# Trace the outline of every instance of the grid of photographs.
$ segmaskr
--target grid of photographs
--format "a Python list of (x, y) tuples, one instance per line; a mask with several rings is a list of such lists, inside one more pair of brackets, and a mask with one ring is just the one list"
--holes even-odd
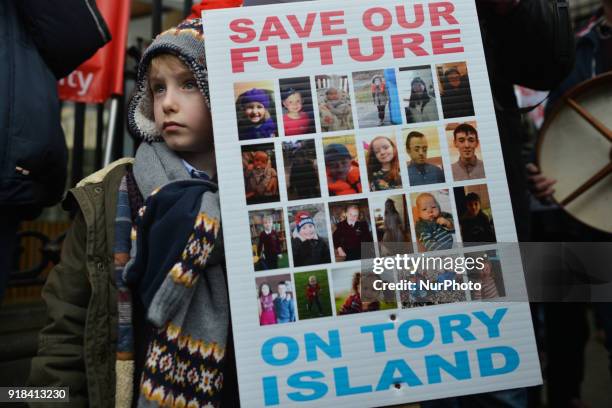
[[(254, 272), (261, 325), (275, 324), (361, 312), (503, 297), (505, 293), (499, 259), (496, 254), (489, 254), (490, 266), (482, 276), (465, 276), (446, 270), (424, 270), (408, 276), (399, 271), (370, 276), (361, 272), (361, 262), (378, 256), (454, 250), (457, 242), (469, 246), (496, 242), (493, 211), (485, 178), (486, 157), (482, 154), (466, 62), (382, 69), (339, 74), (326, 74), (234, 84), (237, 132), (242, 154), (245, 199), (248, 210)], [(389, 282), (424, 279), (432, 281), (479, 279), (483, 282), (482, 293), (448, 293), (444, 296), (415, 292), (404, 298), (397, 292), (361, 293), (374, 278)]]

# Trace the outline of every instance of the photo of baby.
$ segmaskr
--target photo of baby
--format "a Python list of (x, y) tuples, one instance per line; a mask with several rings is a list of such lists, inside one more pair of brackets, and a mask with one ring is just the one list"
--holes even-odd
[(363, 273), (353, 268), (344, 268), (331, 271), (334, 290), (334, 300), (337, 316), (366, 312), (394, 309), (397, 308), (397, 304), (395, 291), (387, 290), (374, 290), (374, 280), (381, 280), (388, 283), (395, 282), (394, 274), (392, 270), (387, 270), (379, 275), (369, 272)]
[(336, 136), (323, 139), (324, 157), (325, 161), (328, 189), (330, 196), (357, 194), (362, 192), (361, 178), (355, 141), (355, 137), (351, 135), (349, 136)]
[(260, 325), (271, 325), (283, 323), (296, 322), (295, 292), (291, 280), (291, 274), (278, 275), (255, 278), (257, 292), (258, 308), (258, 312)]
[(408, 165), (408, 173), (410, 185), (413, 186), (441, 183), (445, 182), (445, 177), (443, 167), (443, 159), (441, 153), (438, 135), (438, 131), (436, 127), (426, 127), (420, 128), (404, 130), (403, 135), (404, 145), (409, 158)]
[(447, 124), (445, 129), (450, 150), (451, 168), (454, 180), (459, 181), (485, 178), (484, 162), (478, 157), (482, 157), (478, 132), (476, 126), (476, 121), (461, 123), (451, 123)]
[(306, 139), (304, 140), (291, 141), (282, 143), (286, 185), (287, 185), (288, 200), (295, 200), (319, 197), (321, 196), (316, 154), (315, 143), (313, 139)]
[(402, 194), (385, 197), (372, 197), (369, 199), (373, 210), (376, 234), (379, 245), (380, 256), (391, 256), (396, 254), (413, 253), (413, 247), (411, 241), (411, 235), (406, 197)]
[(437, 121), (439, 118), (431, 66), (420, 66), (399, 68), (398, 79), (398, 84), (399, 92), (406, 118), (407, 124), (433, 121)]
[(394, 134), (386, 136), (380, 135), (375, 137), (368, 141), (363, 142), (364, 151), (366, 152), (366, 160), (370, 191), (376, 191), (401, 188), (402, 184), (400, 172), (400, 166), (397, 147)]
[(447, 281), (455, 281), (460, 284), (464, 282), (464, 275), (450, 270), (422, 269), (422, 267), (413, 274), (408, 271), (402, 270), (398, 270), (398, 279), (404, 279), (411, 282), (415, 282), (416, 288), (415, 290), (400, 291), (400, 299), (403, 308), (426, 306), (430, 305), (452, 303), (466, 301), (467, 297), (466, 292), (461, 290), (429, 290), (419, 282), (440, 283)]
[(336, 262), (350, 261), (364, 259), (368, 259), (374, 256), (373, 236), (368, 204), (366, 199), (329, 203), (333, 243)]
[(353, 122), (352, 111), (349, 89), (348, 77), (344, 75), (319, 75), (315, 77), (319, 113), (322, 132), (349, 130), (354, 128)]
[(474, 110), (468, 73), (467, 66), (465, 62), (440, 64), (436, 66), (437, 75), (441, 94), (441, 100), (444, 118), (453, 118), (470, 116), (474, 116)]
[(466, 253), (466, 257), (478, 258), (481, 257), (485, 259), (484, 263), (484, 267), (480, 270), (475, 269), (468, 272), (468, 279), (475, 283), (477, 282), (481, 284), (481, 290), (471, 290), (471, 296), (472, 300), (481, 300), (494, 299), (507, 296), (506, 295), (500, 259), (496, 251), (493, 250), (484, 252)]
[(260, 82), (236, 83), (234, 86), (236, 112), (239, 140), (248, 140), (275, 137), (278, 135), (274, 97), (274, 83), (271, 81), (258, 81)]
[(279, 201), (278, 177), (277, 176), (274, 143), (268, 143), (266, 144), (251, 145), (241, 146), (245, 188), (245, 192), (247, 204), (253, 204)]
[(496, 239), (491, 208), (487, 186), (483, 184), (454, 188), (455, 201), (459, 220), (461, 235), (464, 245), (478, 245), (478, 243), (483, 243), (496, 242)]
[(395, 71), (392, 67), (388, 69), (357, 72), (352, 74), (359, 127), (364, 128), (401, 124), (402, 122)]
[(291, 244), (294, 267), (312, 265), (325, 264), (330, 262), (330, 250), (328, 242), (327, 228), (325, 210), (323, 204), (309, 204), (288, 208), (288, 214), (291, 237)]
[(309, 77), (298, 77), (300, 78), (280, 79), (279, 81), (283, 112), (283, 124), (285, 136), (292, 136), (308, 134), (316, 132), (313, 111), (313, 103)]
[(416, 193), (411, 193), (411, 198), (413, 217), (415, 224), (415, 230), (419, 251), (429, 251), (449, 249), (452, 248), (455, 238), (455, 224), (453, 220), (450, 200), (449, 195), (449, 190), (444, 189), (430, 192)]
[(328, 279), (327, 270), (316, 270), (297, 273), (294, 276), (296, 289), (296, 293), (298, 312), (301, 320), (315, 318), (332, 316), (332, 311), (330, 293), (330, 289)]
[(284, 219), (282, 208), (249, 212), (250, 235), (252, 244), (253, 262), (255, 271), (270, 270), (288, 267), (287, 245), (285, 235)]

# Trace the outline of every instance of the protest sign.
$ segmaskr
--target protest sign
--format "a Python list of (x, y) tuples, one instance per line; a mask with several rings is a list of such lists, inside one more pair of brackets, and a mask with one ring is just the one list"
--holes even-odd
[[(203, 16), (232, 317), (241, 402), (247, 406), (379, 406), (534, 385), (542, 382), (528, 304), (505, 301), (525, 292), (517, 248), (482, 246), (458, 251), (456, 244), (517, 242), (474, 0), (406, 3), (392, 0), (364, 1), (320, 1), (205, 12)], [(429, 267), (422, 255), (439, 252), (440, 265)], [(468, 253), (481, 269), (466, 269)], [(420, 264), (410, 270), (404, 251)], [(407, 290), (419, 280), (427, 284), (417, 290)]]

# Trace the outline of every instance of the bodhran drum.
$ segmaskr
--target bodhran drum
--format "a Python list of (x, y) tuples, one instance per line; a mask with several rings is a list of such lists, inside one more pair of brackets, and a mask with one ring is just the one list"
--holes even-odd
[(612, 73), (607, 73), (582, 83), (570, 90), (558, 102), (542, 127), (537, 152), (539, 166), (543, 175), (557, 180), (553, 198), (566, 211), (577, 220), (593, 228), (612, 233)]

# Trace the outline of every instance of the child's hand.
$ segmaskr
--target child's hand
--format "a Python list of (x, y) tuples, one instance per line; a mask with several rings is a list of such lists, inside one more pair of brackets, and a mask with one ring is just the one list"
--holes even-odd
[(452, 229), (453, 227), (453, 225), (451, 221), (441, 216), (442, 217), (438, 217), (438, 218), (436, 221), (437, 224), (442, 226), (448, 229)]
[(343, 247), (338, 247), (337, 250), (338, 256), (341, 257), (345, 258), (346, 256), (346, 254), (342, 248)]
[(276, 178), (272, 178), (269, 183), (266, 190), (267, 190), (268, 193), (276, 193), (278, 184), (278, 180)]

